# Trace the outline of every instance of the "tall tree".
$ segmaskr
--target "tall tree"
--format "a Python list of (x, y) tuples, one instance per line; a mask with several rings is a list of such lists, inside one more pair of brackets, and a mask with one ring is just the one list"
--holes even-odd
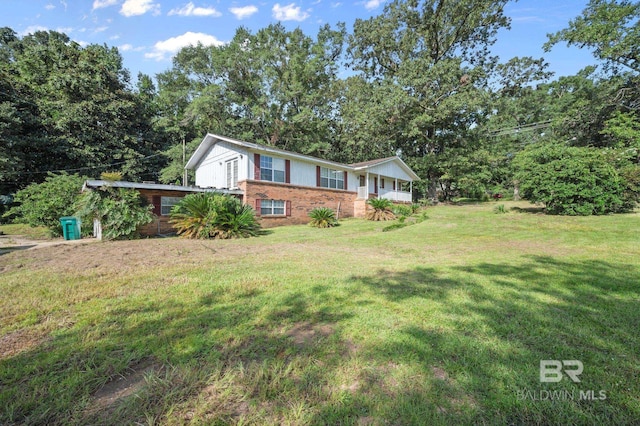
[[(345, 32), (343, 25), (333, 30), (328, 25), (321, 28), (315, 40), (307, 36), (299, 29), (288, 31), (280, 24), (273, 24), (253, 34), (245, 28), (239, 28), (230, 43), (222, 46), (190, 46), (183, 49), (176, 55), (172, 69), (159, 76), (161, 98), (164, 90), (179, 90), (170, 103), (175, 106), (174, 125), (184, 130), (195, 129), (197, 139), (207, 132), (217, 132), (233, 137), (255, 141), (306, 154), (325, 155), (329, 153), (334, 132), (336, 95), (335, 87)], [(174, 161), (163, 173), (163, 179), (169, 181), (176, 180), (177, 164), (181, 163), (180, 151), (177, 147), (171, 151)]]
[(497, 60), (490, 55), (489, 47), (494, 43), (498, 29), (509, 27), (509, 20), (502, 11), (507, 1), (464, 0), (460, 1), (446, 0), (396, 0), (386, 6), (382, 15), (365, 20), (356, 20), (349, 48), (353, 68), (386, 96), (374, 98), (384, 106), (370, 103), (363, 107), (368, 111), (385, 110), (386, 118), (377, 122), (391, 125), (378, 127), (377, 131), (395, 142), (392, 151), (399, 151), (419, 173), (429, 181), (428, 195), (434, 198), (438, 182), (447, 172), (447, 164), (451, 162), (443, 157), (445, 152), (464, 154), (473, 149), (472, 144), (479, 139), (471, 136), (473, 127), (483, 120), (489, 108), (489, 100), (485, 90)]
[(0, 131), (10, 154), (0, 151), (0, 177), (3, 191), (14, 190), (31, 182), (44, 180), (48, 171), (73, 169), (88, 174), (98, 174), (106, 169), (119, 170), (126, 178), (135, 179), (147, 176), (152, 165), (146, 163), (147, 157), (154, 154), (158, 148), (148, 135), (148, 126), (141, 102), (146, 102), (144, 96), (132, 90), (128, 71), (122, 67), (122, 59), (116, 48), (98, 45), (80, 46), (64, 34), (53, 31), (39, 31), (19, 39), (11, 29), (5, 28), (0, 31), (0, 74), (2, 78), (0, 93)]

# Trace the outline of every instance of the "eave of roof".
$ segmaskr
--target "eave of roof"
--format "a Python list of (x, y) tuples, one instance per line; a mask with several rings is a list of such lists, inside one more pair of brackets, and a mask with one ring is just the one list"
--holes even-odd
[(150, 183), (140, 183), (124, 181), (89, 180), (87, 180), (83, 185), (82, 191), (92, 188), (98, 188), (106, 186), (120, 188), (156, 190), (187, 192), (221, 192), (231, 194), (235, 194), (242, 195), (242, 190), (236, 190), (203, 188), (192, 186), (185, 186)]

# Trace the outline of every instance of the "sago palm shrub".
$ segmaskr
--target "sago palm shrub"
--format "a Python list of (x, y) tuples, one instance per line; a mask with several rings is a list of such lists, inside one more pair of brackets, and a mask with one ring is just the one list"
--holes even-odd
[(335, 213), (332, 209), (324, 207), (320, 208), (315, 208), (309, 212), (309, 216), (311, 220), (308, 225), (315, 227), (320, 228), (327, 228), (337, 226), (338, 222), (336, 218)]
[(253, 211), (249, 206), (244, 206), (237, 198), (214, 192), (207, 192), (186, 195), (180, 203), (173, 207), (170, 216), (170, 220), (179, 235), (189, 238), (206, 239), (211, 238), (224, 239), (254, 236), (258, 235), (260, 227)]
[(390, 200), (381, 198), (374, 198), (367, 201), (369, 207), (366, 214), (366, 219), (374, 221), (381, 221), (394, 220), (396, 217), (392, 210), (393, 203)]
[(210, 232), (212, 237), (220, 239), (241, 238), (245, 238), (259, 235), (260, 227), (254, 211), (250, 206), (242, 204), (238, 199), (227, 196), (217, 207)]

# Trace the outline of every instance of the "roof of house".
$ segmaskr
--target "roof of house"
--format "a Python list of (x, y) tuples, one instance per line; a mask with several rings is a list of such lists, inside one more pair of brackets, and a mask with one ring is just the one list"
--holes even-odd
[(241, 195), (243, 191), (237, 190), (230, 190), (218, 189), (214, 190), (210, 188), (202, 188), (194, 186), (185, 186), (164, 184), (148, 183), (140, 183), (124, 181), (91, 180), (90, 180), (87, 180), (83, 185), (82, 191), (92, 188), (97, 188), (106, 186), (120, 188), (155, 190), (186, 192), (209, 192), (213, 191)]
[(381, 164), (399, 157), (395, 156), (392, 156), (390, 157), (389, 157), (362, 162), (354, 163), (350, 164), (350, 166), (356, 169), (366, 167), (368, 167)]
[(277, 148), (239, 140), (209, 133), (204, 138), (185, 166), (185, 169), (195, 169), (198, 165), (206, 156), (210, 148), (219, 141), (227, 142), (239, 146), (247, 148), (255, 152), (263, 152), (284, 157), (292, 158), (345, 170), (362, 170), (388, 162), (396, 162), (414, 180), (421, 180), (413, 171), (399, 156), (388, 157), (355, 164), (345, 164), (322, 159)]

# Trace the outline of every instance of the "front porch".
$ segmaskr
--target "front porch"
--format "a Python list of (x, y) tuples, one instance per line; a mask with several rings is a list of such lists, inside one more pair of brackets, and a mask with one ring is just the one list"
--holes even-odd
[(381, 198), (388, 199), (394, 202), (412, 203), (412, 182), (404, 181), (396, 178), (392, 178), (379, 175), (372, 175), (368, 173), (359, 177), (360, 181), (357, 190), (357, 199)]

